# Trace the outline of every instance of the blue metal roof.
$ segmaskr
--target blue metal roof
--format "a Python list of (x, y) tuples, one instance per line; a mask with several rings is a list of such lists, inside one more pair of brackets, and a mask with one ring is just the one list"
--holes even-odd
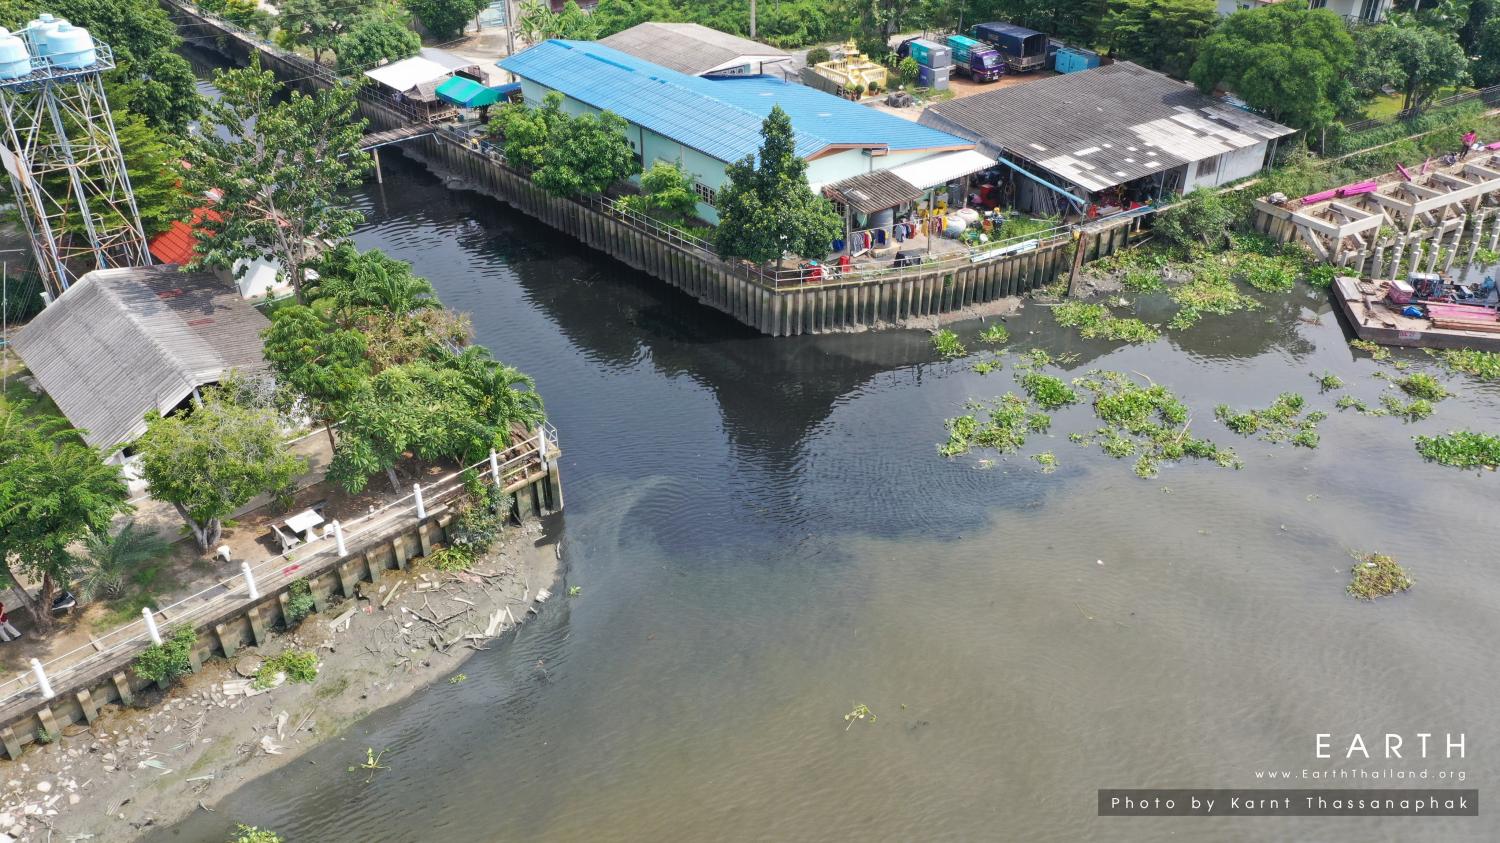
[(683, 74), (594, 42), (554, 40), (546, 41), (498, 63), (502, 68), (599, 109), (612, 111), (629, 121), (722, 161), (731, 162), (756, 153), (761, 145), (760, 129), (765, 116), (778, 104), (789, 114), (795, 134), (795, 150), (805, 158), (832, 146), (887, 147), (895, 151), (937, 148), (969, 148), (973, 142), (806, 87), (763, 76), (710, 79)]

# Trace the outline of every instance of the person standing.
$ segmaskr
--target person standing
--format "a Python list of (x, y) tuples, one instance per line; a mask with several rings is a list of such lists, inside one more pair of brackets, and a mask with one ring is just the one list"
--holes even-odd
[(1466, 158), (1477, 141), (1477, 133), (1470, 128), (1462, 137), (1463, 146), (1460, 152), (1460, 160)]
[(22, 633), (9, 621), (8, 614), (5, 610), (3, 603), (0, 603), (0, 642), (6, 642), (18, 639), (22, 637)]

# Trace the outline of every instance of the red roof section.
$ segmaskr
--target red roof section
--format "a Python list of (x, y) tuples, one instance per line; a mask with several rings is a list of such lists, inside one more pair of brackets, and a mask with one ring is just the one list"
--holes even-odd
[(215, 221), (221, 220), (219, 214), (208, 208), (199, 208), (194, 210), (192, 224), (175, 220), (167, 230), (153, 239), (149, 244), (149, 251), (159, 263), (185, 265), (193, 259), (196, 248), (198, 229), (205, 218)]

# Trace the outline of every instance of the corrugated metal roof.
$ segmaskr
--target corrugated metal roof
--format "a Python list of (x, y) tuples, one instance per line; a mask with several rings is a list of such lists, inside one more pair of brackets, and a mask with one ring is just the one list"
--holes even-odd
[(823, 188), (824, 193), (837, 201), (841, 201), (859, 212), (870, 213), (896, 207), (920, 198), (925, 192), (888, 170), (878, 170), (839, 181)]
[(893, 168), (891, 172), (920, 189), (924, 189), (946, 183), (996, 166), (995, 158), (973, 150), (964, 150), (932, 156)]
[(843, 145), (899, 150), (967, 148), (970, 142), (811, 88), (761, 76), (710, 79), (683, 74), (594, 42), (550, 40), (499, 62), (504, 69), (600, 109), (609, 110), (634, 123), (727, 163), (758, 152), (761, 124), (775, 104), (786, 110), (795, 130), (795, 149), (800, 156), (809, 157), (830, 147)]
[(90, 445), (109, 450), (133, 440), (145, 431), (144, 415), (153, 408), (164, 412), (177, 405), (196, 387), (218, 381), (231, 369), (249, 373), (265, 367), (260, 334), (270, 322), (257, 310), (208, 273), (180, 272), (170, 265), (90, 271), (13, 337), (13, 346), (39, 383)]
[(658, 65), (690, 75), (702, 74), (740, 59), (762, 61), (789, 58), (790, 54), (782, 50), (693, 23), (645, 22), (602, 39), (599, 43)]
[(977, 141), (983, 151), (997, 156), (1004, 151), (1029, 161), (1091, 192), (1294, 133), (1288, 127), (1215, 101), (1191, 86), (1125, 61), (1109, 65), (1004, 88), (931, 106), (922, 113), (920, 123)]

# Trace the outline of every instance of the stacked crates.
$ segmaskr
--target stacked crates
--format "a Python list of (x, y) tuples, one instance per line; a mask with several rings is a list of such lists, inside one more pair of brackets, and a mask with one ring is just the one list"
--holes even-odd
[(918, 39), (910, 43), (910, 54), (918, 63), (919, 68), (918, 79), (918, 86), (937, 90), (946, 90), (949, 86), (949, 80), (952, 68), (952, 51), (948, 46), (926, 39)]

